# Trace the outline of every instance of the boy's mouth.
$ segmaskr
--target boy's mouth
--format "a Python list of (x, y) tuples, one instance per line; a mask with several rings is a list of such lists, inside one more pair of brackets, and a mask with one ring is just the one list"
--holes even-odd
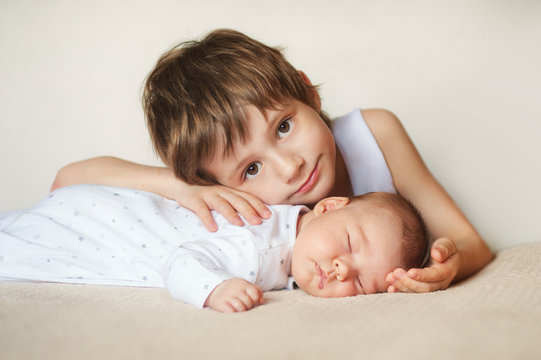
[(295, 194), (303, 193), (306, 192), (312, 188), (316, 181), (318, 177), (319, 171), (319, 167), (317, 163), (316, 165), (306, 180), (299, 188), (296, 192)]
[(319, 289), (323, 289), (327, 278), (326, 274), (324, 273), (317, 263), (315, 263), (315, 266), (316, 272), (319, 276), (320, 278), (319, 283), (318, 285)]

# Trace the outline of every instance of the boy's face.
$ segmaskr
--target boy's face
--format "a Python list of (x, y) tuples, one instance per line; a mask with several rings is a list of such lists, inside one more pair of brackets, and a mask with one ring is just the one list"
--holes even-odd
[(247, 120), (247, 141), (243, 144), (239, 139), (230, 154), (222, 158), (220, 149), (212, 160), (204, 166), (205, 170), (214, 176), (220, 184), (250, 193), (258, 197), (267, 204), (312, 204), (325, 197), (331, 191), (335, 178), (335, 159), (336, 153), (334, 140), (331, 132), (316, 110), (296, 100), (293, 100), (277, 109), (271, 109), (263, 113), (252, 105), (245, 106)]
[(321, 297), (340, 297), (385, 292), (387, 288), (385, 276), (400, 265), (402, 222), (398, 215), (382, 206), (366, 200), (355, 200), (348, 204), (348, 198), (329, 198), (333, 199), (345, 199), (340, 203), (328, 205), (323, 210), (316, 205), (314, 211), (316, 216), (302, 227), (297, 237), (293, 252), (291, 273), (299, 287), (309, 294)]

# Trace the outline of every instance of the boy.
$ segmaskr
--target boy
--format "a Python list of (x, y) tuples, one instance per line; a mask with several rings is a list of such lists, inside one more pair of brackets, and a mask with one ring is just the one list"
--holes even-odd
[(350, 196), (379, 191), (399, 193), (410, 201), (423, 213), (431, 236), (435, 240), (432, 246), (430, 266), (423, 269), (395, 269), (388, 277), (389, 290), (424, 292), (447, 288), (451, 283), (468, 277), (486, 265), (493, 258), (489, 248), (446, 191), (429, 171), (400, 122), (391, 112), (379, 109), (355, 110), (330, 122), (322, 111), (319, 95), (307, 76), (290, 65), (279, 51), (233, 30), (216, 30), (199, 41), (186, 42), (164, 54), (147, 78), (143, 99), (148, 126), (155, 148), (168, 168), (147, 167), (113, 158), (97, 158), (69, 165), (59, 172), (53, 188), (80, 183), (92, 183), (135, 188), (160, 194), (195, 212), (209, 231), (217, 230), (209, 210), (216, 210), (232, 223), (243, 224), (237, 212), (253, 225), (268, 216), (264, 204), (314, 204), (327, 196)]
[(292, 274), (300, 288), (315, 296), (333, 297), (384, 292), (387, 288), (385, 275), (397, 266), (407, 268), (420, 266), (427, 248), (427, 233), (419, 213), (404, 199), (395, 194), (373, 193), (352, 199), (337, 197), (321, 200), (311, 212), (306, 207), (278, 205), (270, 208), (274, 215), (260, 225), (233, 226), (217, 213), (213, 214), (220, 227), (218, 232), (207, 232), (193, 213), (158, 195), (129, 189), (90, 185), (80, 185), (60, 189), (28, 211), (4, 214), (0, 219), (0, 280), (9, 281), (26, 280), (114, 285), (166, 287), (174, 298), (199, 306), (226, 312), (247, 310), (263, 301), (262, 291), (287, 287)]

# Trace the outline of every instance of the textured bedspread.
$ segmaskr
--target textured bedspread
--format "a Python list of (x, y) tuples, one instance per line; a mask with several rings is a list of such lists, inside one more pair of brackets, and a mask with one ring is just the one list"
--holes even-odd
[(265, 295), (266, 304), (246, 313), (221, 314), (208, 310), (200, 310), (172, 299), (164, 289), (59, 284), (13, 283), (0, 283), (0, 359), (102, 359), (119, 358), (142, 359), (252, 359), (338, 359), (346, 357), (360, 358), (451, 359), (541, 359), (541, 242), (506, 249), (499, 252), (492, 263), (475, 276), (447, 290), (426, 294), (380, 294), (338, 299), (324, 299), (311, 297), (299, 290), (270, 292)]

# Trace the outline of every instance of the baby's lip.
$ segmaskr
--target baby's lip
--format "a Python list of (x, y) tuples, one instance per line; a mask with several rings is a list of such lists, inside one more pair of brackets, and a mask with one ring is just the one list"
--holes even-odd
[(319, 289), (323, 289), (326, 281), (327, 279), (326, 273), (323, 271), (322, 270), (316, 262), (315, 265), (316, 272), (319, 276), (320, 278), (319, 283), (318, 285)]

